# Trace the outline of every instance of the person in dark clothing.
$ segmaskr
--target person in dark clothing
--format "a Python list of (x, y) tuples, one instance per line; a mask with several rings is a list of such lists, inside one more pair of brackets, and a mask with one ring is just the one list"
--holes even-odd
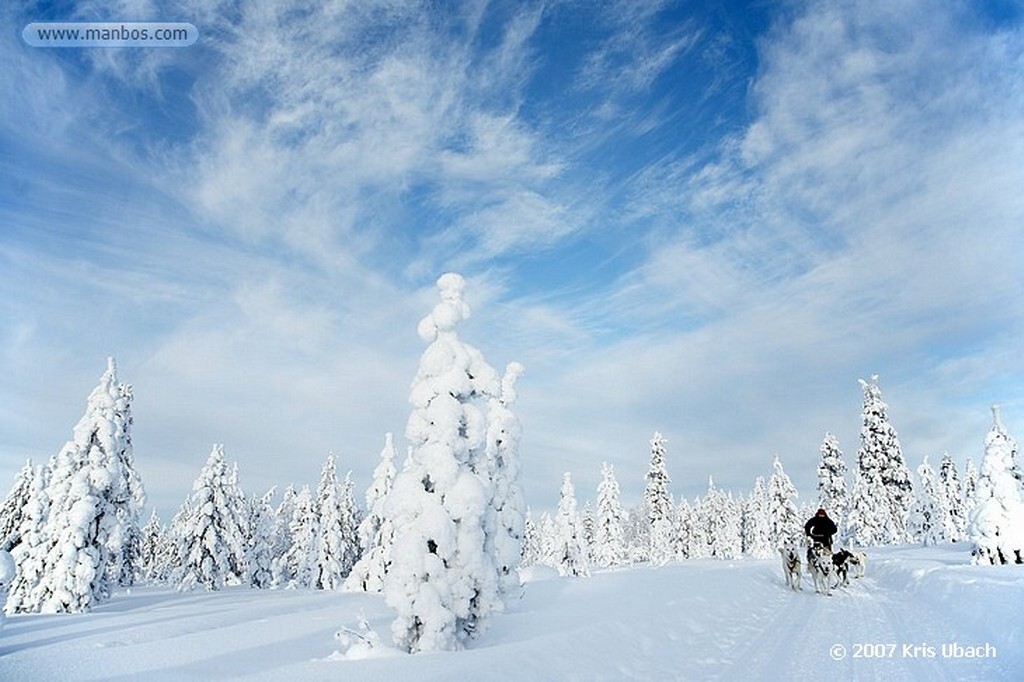
[(819, 508), (814, 516), (805, 523), (805, 533), (812, 543), (820, 543), (830, 551), (832, 550), (832, 537), (837, 533), (837, 527), (834, 521), (829, 517), (823, 508)]

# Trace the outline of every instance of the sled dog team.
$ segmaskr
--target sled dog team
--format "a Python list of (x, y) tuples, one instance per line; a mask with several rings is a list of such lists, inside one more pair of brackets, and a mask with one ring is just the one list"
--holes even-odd
[[(820, 509), (805, 525), (807, 544), (806, 559), (808, 571), (812, 578), (816, 592), (829, 596), (833, 587), (849, 584), (850, 568), (854, 567), (854, 578), (864, 577), (867, 559), (863, 552), (852, 552), (842, 548), (838, 552), (832, 553), (832, 537), (837, 531), (835, 524), (827, 515), (824, 509)], [(783, 564), (783, 570), (787, 586), (796, 591), (801, 590), (802, 561), (799, 549), (795, 544), (780, 548)]]

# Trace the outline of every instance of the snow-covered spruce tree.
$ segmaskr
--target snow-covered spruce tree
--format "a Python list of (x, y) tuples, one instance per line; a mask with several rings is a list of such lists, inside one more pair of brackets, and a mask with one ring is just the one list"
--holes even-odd
[(985, 440), (985, 451), (976, 488), (974, 509), (969, 530), (969, 537), (974, 546), (972, 552), (975, 563), (984, 564), (1024, 563), (1024, 508), (1017, 479), (1013, 475), (1013, 454), (1016, 449), (1016, 443), (1002, 423), (998, 406), (993, 406), (993, 424)]
[(521, 560), (521, 566), (526, 567), (530, 567), (542, 562), (542, 540), (540, 531), (533, 519), (531, 510), (527, 509), (524, 525), (524, 533), (523, 552)]
[(41, 577), (29, 596), (18, 601), (23, 610), (59, 613), (85, 611), (108, 598), (115, 587), (132, 582), (137, 563), (138, 515), (144, 500), (141, 482), (133, 468), (131, 434), (131, 387), (118, 382), (113, 358), (109, 358), (106, 371), (89, 397), (85, 413), (74, 429), (73, 438), (50, 460), (46, 497), (49, 501), (44, 532), (38, 537), (43, 543), (29, 549), (41, 567)]
[(9, 542), (11, 548), (19, 542), (19, 529), (22, 522), (24, 513), (28, 506), (34, 477), (36, 472), (30, 459), (23, 466), (17, 475), (8, 495), (0, 505), (0, 546)]
[(964, 516), (967, 521), (965, 525), (965, 537), (978, 500), (977, 488), (979, 477), (979, 472), (972, 458), (968, 457), (965, 463), (963, 486)]
[(741, 552), (741, 543), (740, 514), (739, 509), (732, 497), (715, 486), (713, 478), (709, 477), (707, 494), (702, 501), (703, 510), (701, 516), (704, 521), (707, 541), (707, 556), (722, 559), (734, 559), (739, 557)]
[(583, 534), (582, 521), (578, 511), (574, 488), (570, 473), (566, 472), (563, 477), (559, 503), (554, 519), (554, 540), (553, 544), (555, 567), (562, 576), (588, 576), (590, 559), (587, 552), (587, 547)]
[(249, 586), (258, 589), (270, 589), (273, 585), (273, 563), (275, 548), (274, 532), (277, 526), (277, 521), (272, 501), (276, 493), (276, 487), (271, 487), (262, 497), (254, 496), (249, 502), (249, 512), (248, 535), (246, 545), (246, 581)]
[(476, 470), (489, 484), (490, 495), (485, 522), (485, 553), (494, 558), (499, 574), (499, 600), (504, 603), (511, 595), (518, 595), (520, 584), (517, 569), (522, 559), (525, 516), (525, 501), (519, 480), (520, 466), (518, 448), (522, 433), (521, 424), (512, 409), (517, 397), (515, 385), (524, 370), (521, 364), (514, 362), (508, 364), (502, 378), (500, 395), (491, 397), (488, 402), (486, 446), (484, 456)]
[(946, 541), (945, 528), (942, 522), (942, 509), (944, 505), (942, 498), (942, 488), (938, 485), (935, 472), (926, 455), (917, 470), (918, 478), (918, 484), (915, 490), (916, 494), (916, 499), (908, 517), (908, 531), (913, 541), (918, 542), (926, 546), (934, 545)]
[(358, 529), (363, 519), (363, 513), (355, 501), (355, 485), (352, 479), (352, 472), (348, 471), (344, 479), (341, 483), (341, 502), (343, 543), (346, 551), (343, 556), (343, 570), (346, 577), (351, 573), (352, 569), (361, 557), (361, 550), (358, 539)]
[(663, 564), (675, 556), (672, 530), (674, 505), (667, 487), (670, 482), (666, 466), (666, 441), (659, 432), (655, 432), (650, 442), (651, 452), (649, 468), (646, 477), (646, 484), (644, 494), (644, 502), (650, 527), (648, 556), (652, 564)]
[(200, 586), (208, 590), (218, 590), (225, 585), (240, 582), (244, 576), (245, 548), (247, 534), (247, 502), (237, 484), (237, 470), (226, 463), (222, 445), (216, 444), (193, 485), (192, 494), (183, 507), (183, 514), (176, 523), (175, 533), (177, 564), (170, 576), (170, 582), (180, 590), (191, 589)]
[(586, 550), (586, 555), (592, 559), (595, 539), (595, 522), (593, 510), (588, 499), (584, 504), (580, 512), (580, 518), (581, 530)]
[(293, 545), (293, 539), (291, 533), (291, 525), (294, 514), (297, 495), (294, 485), (288, 485), (285, 489), (280, 502), (274, 512), (275, 522), (275, 527), (273, 535), (274, 540), (271, 563), (272, 579), (271, 587), (276, 589), (288, 585), (295, 576), (285, 557)]
[(367, 512), (358, 528), (358, 534), (361, 550), (361, 557), (353, 568), (344, 585), (347, 591), (362, 591), (379, 593), (383, 590), (384, 578), (389, 569), (391, 561), (391, 547), (393, 539), (393, 524), (384, 512), (386, 500), (391, 491), (397, 471), (395, 463), (397, 455), (391, 433), (387, 433), (383, 450), (380, 454), (380, 461), (374, 471), (371, 484), (365, 494)]
[(331, 452), (324, 465), (316, 494), (316, 514), (319, 520), (315, 545), (316, 551), (316, 574), (313, 586), (319, 589), (333, 590), (341, 587), (352, 566), (346, 566), (347, 558), (351, 551), (347, 546), (348, 542), (346, 525), (351, 522), (343, 514), (341, 488), (337, 478), (335, 459)]
[(41, 465), (36, 467), (31, 479), (27, 502), (21, 513), (21, 520), (18, 529), (20, 542), (10, 551), (18, 569), (10, 590), (7, 602), (7, 612), (12, 613), (20, 613), (38, 611), (38, 607), (33, 600), (33, 595), (36, 588), (43, 579), (45, 567), (45, 550), (48, 546), (47, 520), (50, 503), (47, 493), (49, 470)]
[(626, 510), (625, 528), (626, 542), (630, 563), (641, 563), (649, 561), (649, 554), (651, 527), (645, 504), (641, 504)]
[(482, 632), (491, 613), (501, 609), (499, 568), (494, 557), (485, 553), (488, 509), (492, 494), (492, 482), (481, 475), (487, 440), (487, 422), (477, 404), (500, 395), (500, 378), (478, 350), (460, 341), (455, 330), (471, 311), (463, 296), (465, 281), (461, 276), (449, 272), (437, 280), (442, 300), (418, 325), (419, 336), (429, 345), (421, 357), (409, 398), (413, 408), (405, 433), (411, 445), (409, 458), (396, 478), (385, 508), (395, 527), (391, 569), (385, 579), (385, 601), (398, 612), (391, 628), (396, 644), (412, 652), (461, 649), (468, 639)]
[(304, 486), (292, 499), (292, 512), (288, 527), (288, 533), (291, 538), (291, 545), (275, 561), (272, 571), (274, 575), (274, 587), (301, 588), (315, 588), (319, 572), (318, 560), (319, 519), (317, 513), (317, 506), (308, 486)]
[(942, 500), (945, 506), (941, 511), (941, 515), (946, 537), (951, 541), (959, 543), (965, 536), (967, 521), (965, 510), (963, 487), (960, 481), (954, 461), (947, 452), (943, 455), (939, 470), (939, 485), (942, 490)]
[(888, 407), (882, 400), (877, 375), (873, 375), (870, 382), (860, 381), (864, 394), (858, 463), (853, 490), (848, 528), (851, 538), (856, 544), (865, 546), (908, 542), (907, 518), (914, 499), (910, 472), (904, 460), (897, 435), (888, 418)]
[(546, 511), (542, 512), (537, 525), (539, 540), (539, 564), (553, 568), (557, 568), (559, 562), (558, 553), (558, 541), (556, 523), (551, 514)]
[(143, 580), (148, 583), (159, 583), (166, 579), (171, 563), (165, 559), (164, 554), (166, 550), (166, 532), (161, 522), (156, 509), (153, 509), (149, 520), (141, 530), (141, 552), (142, 576)]
[(611, 464), (605, 462), (602, 466), (602, 479), (597, 489), (597, 510), (593, 559), (596, 566), (605, 567), (622, 565), (628, 562), (624, 524), (625, 514), (620, 501), (620, 489)]
[(772, 546), (776, 548), (799, 542), (803, 535), (803, 523), (798, 513), (796, 502), (798, 495), (797, 490), (784, 470), (777, 454), (773, 461), (773, 473), (769, 481), (768, 492), (769, 516), (769, 536)]
[(763, 559), (773, 557), (776, 549), (771, 535), (771, 526), (769, 512), (770, 508), (768, 493), (763, 477), (758, 476), (755, 481), (754, 488), (743, 504), (743, 552), (755, 558)]
[(686, 559), (693, 558), (693, 551), (695, 512), (685, 497), (680, 499), (675, 512), (674, 534), (676, 559)]
[(829, 431), (824, 437), (820, 449), (821, 459), (818, 466), (818, 503), (820, 507), (826, 509), (830, 517), (841, 527), (845, 524), (848, 516), (847, 511), (849, 502), (846, 481), (847, 468), (837, 438)]

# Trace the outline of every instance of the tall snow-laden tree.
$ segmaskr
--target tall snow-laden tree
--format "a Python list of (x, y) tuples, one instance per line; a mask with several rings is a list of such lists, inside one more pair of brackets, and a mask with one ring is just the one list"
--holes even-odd
[(352, 550), (348, 547), (349, 536), (347, 513), (343, 513), (342, 504), (342, 491), (337, 477), (335, 459), (333, 453), (328, 455), (324, 465), (317, 490), (315, 506), (318, 519), (316, 543), (316, 574), (313, 585), (319, 589), (333, 590), (341, 587), (351, 568), (347, 563)]
[(818, 466), (818, 502), (820, 507), (826, 509), (831, 518), (841, 527), (846, 523), (847, 518), (848, 496), (846, 482), (847, 468), (837, 439), (832, 432), (827, 432), (820, 447), (821, 459)]
[(743, 551), (753, 557), (759, 559), (769, 558), (775, 555), (774, 541), (771, 534), (771, 526), (769, 512), (771, 508), (767, 489), (763, 477), (758, 476), (755, 481), (754, 487), (750, 495), (746, 499), (743, 506)]
[(969, 531), (969, 537), (974, 546), (972, 553), (976, 564), (991, 564), (1022, 563), (1024, 558), (1024, 508), (1017, 479), (1014, 476), (1013, 454), (1016, 450), (1016, 443), (1002, 423), (998, 405), (992, 408), (993, 424), (985, 440), (985, 451), (976, 488), (974, 509)]
[(942, 511), (944, 504), (942, 497), (942, 488), (938, 485), (935, 472), (926, 456), (917, 470), (918, 476), (918, 485), (915, 489), (916, 495), (915, 503), (908, 517), (908, 532), (913, 540), (927, 546), (937, 544), (946, 540), (945, 527), (942, 521)]
[(109, 357), (106, 371), (89, 397), (85, 413), (74, 429), (73, 438), (49, 461), (45, 530), (35, 538), (43, 544), (27, 548), (41, 568), (40, 580), (32, 587), (31, 594), (19, 596), (20, 608), (27, 611), (58, 612), (81, 612), (108, 598), (115, 587), (131, 583), (137, 566), (138, 546), (138, 517), (144, 498), (141, 481), (134, 470), (131, 435), (131, 387), (118, 382), (115, 361)]
[(772, 544), (776, 548), (799, 542), (803, 535), (803, 524), (797, 510), (796, 501), (798, 497), (797, 490), (784, 470), (777, 454), (773, 461), (773, 473), (769, 481), (768, 491), (769, 517), (769, 537)]
[(273, 497), (276, 493), (276, 487), (272, 487), (260, 497), (253, 497), (249, 503), (249, 517), (245, 564), (247, 582), (251, 587), (259, 589), (269, 589), (273, 584), (273, 560), (275, 556), (275, 542), (274, 533), (277, 526), (277, 522), (272, 504)]
[(502, 378), (500, 395), (490, 397), (488, 404), (486, 446), (480, 474), (488, 480), (490, 497), (485, 522), (485, 553), (494, 558), (499, 574), (499, 599), (502, 603), (518, 591), (520, 583), (517, 569), (522, 558), (525, 517), (525, 502), (519, 479), (520, 465), (518, 450), (522, 432), (520, 423), (512, 408), (517, 398), (516, 383), (524, 370), (521, 364), (513, 362), (508, 364)]
[(385, 503), (392, 489), (397, 470), (395, 464), (397, 454), (391, 433), (387, 433), (383, 450), (380, 454), (380, 461), (374, 471), (371, 484), (365, 493), (366, 507), (366, 514), (358, 528), (358, 534), (361, 550), (361, 558), (357, 561), (345, 583), (345, 589), (351, 591), (382, 592), (385, 578), (391, 564), (391, 547), (393, 539), (393, 524), (385, 513)]
[(385, 511), (393, 519), (395, 528), (391, 569), (385, 578), (385, 601), (398, 612), (391, 628), (396, 644), (410, 651), (458, 649), (484, 629), (491, 614), (501, 608), (499, 565), (486, 553), (488, 509), (493, 483), (482, 474), (487, 438), (487, 421), (478, 404), (500, 394), (500, 378), (478, 350), (460, 341), (455, 330), (471, 311), (463, 296), (465, 282), (460, 275), (449, 273), (437, 279), (442, 301), (419, 323), (418, 332), (427, 345), (409, 396), (413, 408), (405, 433), (411, 445), (408, 461), (396, 477)]
[(555, 566), (562, 576), (589, 576), (589, 559), (586, 542), (583, 535), (582, 520), (578, 511), (574, 488), (570, 473), (566, 472), (563, 477), (558, 508), (554, 520), (554, 540), (553, 545)]
[(693, 548), (695, 533), (695, 511), (684, 497), (680, 499), (675, 512), (674, 530), (676, 555), (676, 559), (687, 559), (696, 557)]
[(19, 530), (25, 511), (29, 504), (33, 480), (36, 474), (36, 470), (31, 461), (27, 461), (18, 474), (9, 492), (4, 500), (0, 505), (0, 546), (9, 540), (12, 547), (19, 542)]
[(959, 542), (964, 538), (967, 525), (963, 488), (958, 475), (955, 463), (948, 453), (943, 454), (939, 470), (939, 485), (942, 490), (942, 499), (945, 505), (942, 511), (942, 521), (946, 536), (950, 541)]
[(909, 470), (903, 457), (897, 434), (888, 418), (888, 406), (882, 400), (877, 374), (868, 382), (860, 380), (864, 395), (858, 464), (851, 503), (849, 526), (851, 538), (855, 543), (865, 546), (908, 542), (907, 519), (913, 500), (913, 489)]
[(162, 524), (156, 509), (153, 509), (149, 520), (141, 530), (141, 548), (142, 578), (149, 583), (157, 583), (165, 581), (174, 562), (168, 556), (168, 550), (167, 531)]
[(675, 556), (672, 527), (673, 523), (672, 514), (675, 509), (668, 488), (670, 481), (666, 466), (666, 442), (661, 433), (655, 432), (650, 442), (651, 453), (644, 494), (644, 502), (650, 527), (648, 556), (651, 563), (662, 564)]
[(275, 561), (273, 567), (274, 587), (301, 588), (316, 588), (319, 571), (318, 564), (320, 528), (316, 502), (308, 486), (304, 486), (294, 496), (291, 502), (291, 515), (288, 526), (288, 533), (291, 538), (291, 544)]
[(248, 516), (246, 499), (237, 485), (237, 470), (226, 463), (222, 445), (216, 444), (193, 485), (192, 494), (183, 507), (183, 514), (177, 522), (175, 533), (177, 564), (169, 580), (183, 590), (200, 586), (208, 590), (217, 590), (228, 584), (240, 582), (243, 577)]
[(10, 551), (18, 569), (10, 590), (7, 602), (8, 613), (20, 613), (38, 611), (40, 606), (34, 600), (35, 591), (45, 575), (45, 551), (49, 544), (48, 539), (47, 520), (50, 503), (47, 493), (49, 478), (49, 470), (41, 465), (36, 467), (31, 478), (27, 502), (21, 513), (20, 523), (17, 530), (21, 541)]
[(739, 509), (730, 495), (716, 487), (712, 477), (709, 478), (707, 495), (702, 499), (702, 510), (701, 517), (705, 525), (705, 532), (707, 540), (707, 556), (723, 559), (734, 559), (740, 556), (741, 540), (740, 517)]
[(533, 519), (531, 510), (527, 509), (524, 525), (524, 535), (523, 552), (521, 562), (522, 567), (529, 567), (542, 563), (543, 555), (543, 541), (540, 530)]
[(617, 566), (627, 563), (628, 559), (624, 528), (625, 514), (620, 501), (620, 489), (611, 464), (605, 462), (602, 466), (602, 479), (597, 490), (597, 510), (593, 559), (596, 566), (603, 567)]

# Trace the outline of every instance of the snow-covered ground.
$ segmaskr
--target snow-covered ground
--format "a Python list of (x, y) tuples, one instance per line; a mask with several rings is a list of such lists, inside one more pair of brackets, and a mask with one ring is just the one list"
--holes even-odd
[[(981, 567), (969, 565), (966, 545), (894, 547), (869, 550), (868, 575), (827, 598), (814, 593), (807, 578), (801, 594), (786, 589), (778, 560), (700, 560), (654, 568), (646, 566), (596, 573), (588, 578), (559, 578), (536, 571), (513, 610), (494, 619), (491, 629), (469, 651), (407, 655), (383, 646), (366, 656), (361, 646), (349, 650), (333, 635), (343, 627), (357, 630), (362, 616), (387, 643), (393, 614), (376, 595), (315, 591), (256, 591), (245, 588), (186, 593), (147, 587), (116, 597), (85, 615), (13, 615), (0, 633), (0, 680), (416, 680), (667, 680), (1020, 679), (1024, 666), (1024, 628), (1019, 612), (1024, 601), (1024, 566)], [(953, 654), (988, 654), (987, 658), (949, 657)]]

